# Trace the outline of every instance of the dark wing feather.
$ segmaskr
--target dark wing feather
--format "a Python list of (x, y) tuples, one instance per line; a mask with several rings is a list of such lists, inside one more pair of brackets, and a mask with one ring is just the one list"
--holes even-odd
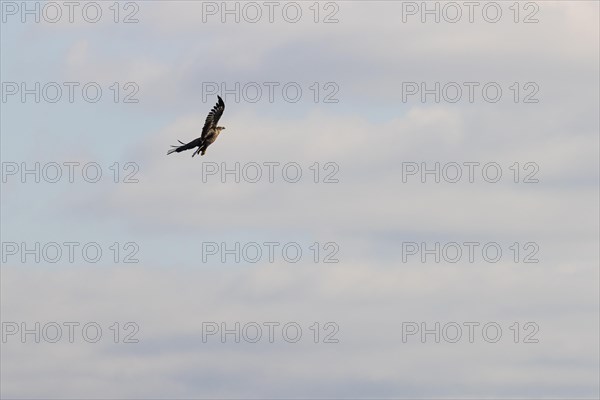
[(206, 119), (202, 132), (201, 138), (205, 138), (209, 130), (217, 126), (217, 124), (223, 113), (225, 108), (225, 104), (220, 96), (218, 96), (218, 101), (211, 111), (209, 113)]

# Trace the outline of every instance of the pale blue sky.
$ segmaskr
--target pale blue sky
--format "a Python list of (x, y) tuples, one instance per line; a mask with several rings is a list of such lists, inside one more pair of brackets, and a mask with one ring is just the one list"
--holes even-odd
[[(21, 183), (12, 176), (2, 187), (2, 242), (99, 242), (103, 247), (133, 241), (139, 245), (138, 264), (112, 263), (109, 257), (98, 263), (22, 263), (13, 255), (2, 266), (2, 321), (135, 321), (141, 326), (138, 345), (67, 343), (34, 345), (11, 342), (2, 345), (2, 395), (11, 398), (265, 397), (269, 398), (458, 397), (536, 397), (593, 398), (598, 396), (598, 312), (599, 46), (597, 2), (539, 2), (538, 24), (514, 24), (506, 2), (501, 22), (421, 23), (417, 20), (401, 23), (401, 2), (339, 1), (338, 24), (314, 24), (308, 2), (301, 3), (306, 14), (299, 23), (222, 23), (214, 18), (202, 24), (201, 2), (141, 1), (136, 24), (113, 24), (107, 2), (100, 23), (22, 23), (11, 15), (1, 27), (1, 82), (98, 82), (104, 91), (101, 102), (22, 103), (12, 98), (2, 104), (0, 155), (3, 163), (98, 162), (106, 177), (99, 183)], [(187, 153), (165, 156), (170, 144), (197, 137), (216, 96), (202, 102), (202, 83), (297, 82), (305, 90), (299, 103), (285, 102), (278, 91), (274, 103), (239, 101), (223, 93), (227, 108), (219, 124), (228, 128), (200, 159)], [(208, 344), (200, 342), (202, 321), (300, 321), (306, 329), (313, 321), (337, 321), (340, 343), (333, 346), (312, 343)], [(202, 263), (202, 242), (299, 242), (306, 250), (314, 241), (339, 243), (339, 264), (313, 264), (308, 251), (301, 263)], [(499, 321), (508, 339), (497, 345), (482, 343), (439, 344), (401, 343), (401, 321)], [(506, 252), (500, 263), (402, 263), (401, 242), (499, 242)], [(402, 162), (462, 162), (500, 163), (504, 174), (500, 183), (402, 183)], [(300, 183), (221, 183), (218, 178), (202, 183), (202, 163), (270, 162), (299, 162), (305, 175)], [(476, 102), (402, 102), (402, 82), (497, 82), (505, 90), (499, 103)], [(535, 321), (540, 327), (538, 344), (513, 344), (507, 328), (515, 321)], [(513, 263), (508, 247), (513, 243), (536, 242), (540, 247), (538, 264)], [(513, 184), (509, 167), (516, 162), (538, 164), (540, 184)], [(339, 184), (312, 184), (309, 167), (315, 163), (337, 163)], [(513, 103), (509, 87), (515, 82), (538, 84), (538, 104)], [(111, 83), (137, 82), (138, 104), (112, 103)], [(111, 183), (109, 165), (136, 162), (138, 184)], [(338, 103), (312, 102), (311, 83), (336, 82)]]

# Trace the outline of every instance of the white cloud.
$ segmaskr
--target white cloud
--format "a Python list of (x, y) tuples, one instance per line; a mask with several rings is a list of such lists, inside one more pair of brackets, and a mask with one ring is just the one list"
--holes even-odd
[[(141, 327), (138, 345), (88, 344), (2, 344), (2, 395), (8, 397), (331, 397), (542, 396), (597, 397), (598, 312), (598, 2), (540, 2), (539, 24), (513, 24), (509, 15), (502, 23), (402, 24), (400, 2), (340, 2), (339, 24), (314, 24), (309, 17), (298, 24), (201, 23), (201, 2), (141, 2), (138, 24), (41, 24), (3, 32), (3, 71), (9, 79), (43, 79), (95, 81), (108, 88), (113, 82), (135, 81), (140, 86), (139, 105), (107, 104), (8, 104), (10, 112), (3, 116), (3, 157), (17, 150), (34, 160), (64, 159), (90, 161), (97, 157), (114, 162), (115, 155), (139, 163), (138, 184), (73, 185), (4, 185), (2, 193), (3, 241), (16, 234), (50, 240), (71, 235), (108, 238), (128, 235), (140, 244), (143, 262), (135, 266), (29, 266), (10, 264), (2, 267), (2, 321), (99, 321), (106, 330), (114, 321), (137, 321)], [(166, 156), (169, 145), (198, 137), (213, 100), (202, 101), (202, 82), (297, 81), (306, 92), (299, 104), (282, 101), (236, 102), (230, 94), (221, 124), (228, 128), (203, 158), (191, 158), (191, 152)], [(217, 265), (199, 262), (201, 241), (244, 240), (248, 238), (287, 241), (337, 241), (340, 245), (340, 264)], [(340, 344), (241, 344), (201, 343), (202, 321), (301, 321), (308, 339), (312, 322), (338, 321)], [(539, 264), (510, 263), (510, 255), (497, 264), (401, 263), (401, 241), (469, 241), (535, 242), (540, 245)], [(443, 344), (401, 343), (401, 321), (472, 321), (503, 323), (506, 342)], [(401, 102), (402, 81), (498, 81), (506, 91), (500, 103)], [(402, 162), (437, 162), (499, 162), (505, 174), (501, 182), (421, 184), (418, 178), (402, 184)], [(202, 163), (266, 162), (298, 162), (305, 173), (300, 184), (286, 183), (276, 169), (276, 183), (221, 183), (217, 176), (202, 183)], [(510, 324), (537, 321), (540, 344), (512, 344)], [(314, 81), (339, 84), (338, 103), (314, 103), (309, 87)], [(537, 81), (540, 103), (513, 103), (510, 84)], [(512, 164), (532, 161), (539, 165), (538, 184), (512, 183)], [(340, 183), (313, 183), (311, 165), (336, 162)], [(17, 45), (4, 44), (14, 32)]]

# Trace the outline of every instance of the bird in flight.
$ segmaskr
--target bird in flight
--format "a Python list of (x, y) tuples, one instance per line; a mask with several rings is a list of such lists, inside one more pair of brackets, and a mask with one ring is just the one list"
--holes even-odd
[(176, 152), (178, 153), (187, 150), (197, 148), (192, 155), (193, 158), (197, 154), (204, 155), (208, 146), (212, 144), (216, 140), (218, 136), (225, 127), (216, 126), (223, 113), (225, 108), (225, 104), (220, 96), (218, 96), (218, 101), (211, 111), (209, 113), (207, 117), (200, 137), (186, 144), (180, 141), (181, 146), (171, 146), (172, 148), (166, 153), (169, 154)]

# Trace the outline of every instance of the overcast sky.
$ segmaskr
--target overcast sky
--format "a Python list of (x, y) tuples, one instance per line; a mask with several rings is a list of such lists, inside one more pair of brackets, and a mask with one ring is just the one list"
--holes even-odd
[[(8, 398), (539, 398), (598, 398), (599, 390), (599, 5), (595, 1), (477, 2), (471, 9), (462, 2), (415, 2), (368, 1), (243, 3), (230, 2), (154, 1), (79, 3), (70, 10), (64, 3), (26, 2), (1, 1), (1, 12), (2, 316), (1, 396)], [(167, 156), (169, 145), (197, 138), (219, 94), (227, 105), (219, 124), (227, 128), (202, 157), (191, 157), (191, 151)], [(102, 328), (102, 337), (93, 344), (94, 327), (84, 335), (82, 327), (87, 323)], [(222, 327), (235, 331), (239, 322), (240, 344), (232, 332), (221, 339)], [(70, 343), (68, 323), (77, 323)], [(257, 324), (263, 336), (252, 344)], [(63, 335), (52, 343), (57, 324)], [(296, 326), (303, 331), (293, 344)], [(458, 324), (463, 335), (453, 341)]]

